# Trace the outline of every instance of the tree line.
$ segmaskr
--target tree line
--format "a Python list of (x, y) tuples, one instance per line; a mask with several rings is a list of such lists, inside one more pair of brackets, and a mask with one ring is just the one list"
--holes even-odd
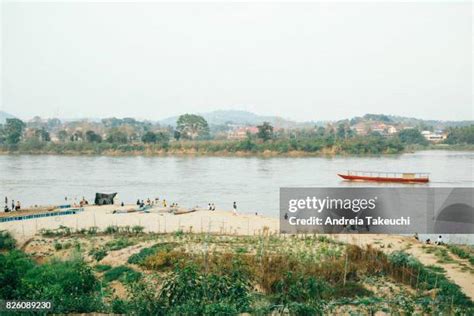
[[(325, 151), (333, 153), (366, 154), (397, 153), (403, 151), (407, 146), (414, 145), (425, 146), (429, 143), (417, 128), (404, 129), (389, 138), (373, 131), (367, 135), (357, 135), (348, 123), (340, 123), (336, 126), (318, 127), (307, 129), (294, 129), (290, 130), (276, 129), (269, 123), (265, 122), (257, 126), (258, 132), (254, 134), (247, 132), (245, 139), (235, 140), (219, 139), (212, 131), (207, 121), (201, 116), (193, 114), (184, 114), (179, 117), (175, 128), (156, 125), (149, 122), (142, 122), (131, 118), (119, 119), (104, 119), (99, 123), (83, 126), (76, 122), (61, 125), (61, 121), (49, 120), (44, 125), (38, 120), (26, 123), (19, 119), (8, 119), (4, 125), (0, 125), (0, 148), (9, 151), (44, 151), (58, 153), (65, 151), (76, 152), (90, 152), (101, 153), (108, 150), (129, 151), (143, 151), (149, 148), (164, 151), (183, 151), (190, 150), (204, 153), (227, 152), (251, 152), (256, 153), (268, 151), (281, 153), (296, 151), (313, 153)], [(449, 129), (445, 144), (474, 144), (474, 125)]]

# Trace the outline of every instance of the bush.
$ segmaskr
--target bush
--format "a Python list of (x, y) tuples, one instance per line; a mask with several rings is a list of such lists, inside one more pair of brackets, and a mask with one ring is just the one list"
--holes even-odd
[(13, 250), (4, 254), (0, 253), (0, 299), (9, 299), (22, 298), (20, 290), (21, 284), (21, 280), (27, 271), (33, 268), (34, 264), (30, 257), (18, 250)]
[(54, 245), (54, 249), (57, 251), (61, 250), (63, 247), (61, 243), (57, 242), (55, 242)]
[(101, 249), (95, 249), (90, 251), (89, 253), (96, 261), (100, 261), (101, 260), (106, 256), (107, 256), (108, 252), (104, 249), (100, 248)]
[(0, 250), (11, 250), (15, 248), (16, 246), (16, 241), (8, 231), (0, 231)]
[(140, 265), (144, 264), (147, 258), (161, 251), (169, 252), (170, 251), (174, 248), (176, 244), (172, 243), (162, 243), (160, 244), (156, 244), (151, 247), (141, 249), (138, 253), (131, 255), (128, 259), (128, 263), (132, 264), (136, 264)]
[(118, 226), (112, 225), (108, 226), (107, 226), (104, 232), (107, 234), (116, 234), (119, 230)]
[(105, 244), (105, 247), (110, 250), (113, 251), (122, 249), (130, 246), (134, 244), (134, 242), (133, 242), (127, 238), (119, 238), (110, 241)]
[(117, 280), (124, 281), (122, 282), (129, 283), (138, 281), (141, 277), (141, 273), (138, 272), (134, 270), (129, 267), (122, 265), (113, 268), (105, 272), (103, 278), (105, 282), (111, 282)]
[(98, 264), (94, 267), (96, 271), (100, 272), (104, 272), (110, 270), (112, 267), (109, 265), (102, 264)]
[(136, 234), (140, 234), (143, 233), (144, 229), (144, 227), (142, 226), (136, 225), (132, 227), (132, 233)]
[(187, 314), (191, 311), (195, 314), (204, 314), (207, 309), (232, 311), (233, 314), (249, 311), (251, 302), (250, 287), (247, 280), (234, 275), (228, 275), (206, 274), (200, 273), (195, 266), (190, 265), (175, 270), (174, 273), (165, 278), (160, 294), (160, 300), (169, 314)]
[(66, 313), (71, 312), (84, 313), (97, 311), (101, 308), (100, 285), (90, 268), (80, 259), (65, 261), (55, 261), (42, 265), (35, 266), (27, 272), (22, 280), (21, 291), (21, 295), (22, 299), (37, 300), (51, 300), (53, 303), (53, 313)]

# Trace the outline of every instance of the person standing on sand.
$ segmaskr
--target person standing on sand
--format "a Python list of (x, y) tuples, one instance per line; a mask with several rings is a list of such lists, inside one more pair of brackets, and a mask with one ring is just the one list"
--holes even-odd
[(233, 213), (234, 215), (238, 215), (237, 212), (237, 205), (235, 201), (233, 203)]
[(215, 211), (216, 209), (215, 205), (216, 204), (212, 203), (212, 211)]

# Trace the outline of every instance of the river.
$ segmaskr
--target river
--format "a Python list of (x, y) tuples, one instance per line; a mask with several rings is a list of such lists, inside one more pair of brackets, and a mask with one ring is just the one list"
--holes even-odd
[(119, 192), (118, 199), (127, 203), (134, 203), (138, 198), (144, 199), (157, 197), (189, 207), (198, 205), (205, 206), (212, 201), (219, 209), (231, 209), (233, 201), (237, 201), (239, 211), (252, 212), (274, 216), (278, 215), (279, 187), (356, 186), (378, 186), (387, 184), (352, 183), (341, 180), (336, 174), (348, 169), (359, 170), (418, 172), (430, 172), (431, 183), (421, 186), (470, 187), (474, 186), (473, 166), (474, 162), (474, 152), (438, 151), (421, 151), (394, 156), (370, 157), (315, 157), (293, 158), (189, 157), (120, 157), (88, 156), (8, 155), (0, 156), (0, 196), (22, 201), (23, 206), (64, 203), (64, 197), (79, 199), (83, 196), (92, 201), (96, 192)]

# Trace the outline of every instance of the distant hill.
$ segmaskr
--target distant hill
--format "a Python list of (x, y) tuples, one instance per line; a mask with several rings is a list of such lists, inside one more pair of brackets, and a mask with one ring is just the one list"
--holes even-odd
[[(376, 114), (366, 114), (361, 117), (355, 117), (349, 120), (350, 124), (354, 125), (360, 122), (367, 122), (369, 121), (382, 122), (390, 124), (399, 124), (407, 126), (420, 127), (424, 128), (428, 127), (432, 127), (435, 129), (444, 129), (449, 127), (453, 127), (466, 126), (474, 124), (474, 121), (470, 120), (460, 121), (453, 121), (431, 120), (420, 119), (411, 117), (396, 116), (392, 115)], [(347, 120), (342, 120), (340, 122), (349, 121)]]
[[(268, 122), (274, 126), (283, 128), (300, 127), (305, 124), (310, 124), (308, 123), (299, 123), (276, 116), (264, 116), (245, 111), (233, 110), (217, 110), (212, 112), (198, 113), (199, 115), (203, 116), (210, 125), (225, 125), (229, 124), (244, 125), (256, 125), (261, 124), (264, 122)], [(178, 116), (173, 116), (159, 121), (160, 124), (165, 125), (175, 126)]]
[(4, 124), (6, 121), (6, 119), (11, 118), (16, 118), (16, 117), (6, 112), (2, 111), (0, 111), (0, 124)]

